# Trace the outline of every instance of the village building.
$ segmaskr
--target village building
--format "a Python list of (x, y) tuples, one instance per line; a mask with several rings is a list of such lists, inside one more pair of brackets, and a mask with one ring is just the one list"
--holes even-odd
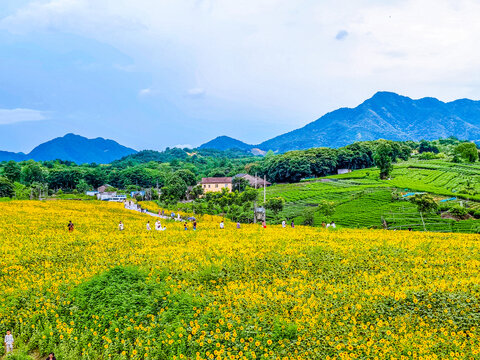
[(232, 190), (232, 177), (208, 177), (206, 178), (202, 178), (200, 185), (205, 193), (210, 192), (219, 192), (223, 190), (221, 189), (227, 188), (230, 193)]

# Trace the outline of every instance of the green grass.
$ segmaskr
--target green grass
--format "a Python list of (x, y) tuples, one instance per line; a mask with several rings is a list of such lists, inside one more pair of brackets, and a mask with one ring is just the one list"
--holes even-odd
[[(375, 168), (356, 170), (347, 174), (329, 176), (325, 178), (308, 180), (293, 184), (279, 184), (267, 188), (267, 198), (280, 196), (286, 200), (285, 209), (275, 218), (269, 213), (269, 221), (280, 221), (285, 218), (301, 223), (305, 220), (305, 212), (315, 207), (323, 200), (335, 203), (335, 213), (328, 219), (316, 212), (314, 218), (314, 226), (320, 226), (323, 221), (334, 221), (340, 226), (354, 228), (382, 228), (384, 219), (390, 228), (406, 229), (411, 226), (413, 230), (421, 230), (425, 229), (433, 231), (447, 231), (476, 232), (480, 227), (480, 221), (474, 219), (458, 221), (443, 219), (437, 213), (424, 216), (423, 222), (416, 207), (406, 199), (395, 199), (394, 193), (400, 194), (408, 192), (426, 192), (431, 194), (438, 200), (444, 198), (455, 197), (467, 203), (468, 207), (480, 209), (480, 164), (456, 164), (440, 160), (412, 160), (395, 164), (391, 178), (387, 180), (379, 180), (379, 170)], [(464, 191), (468, 182), (474, 190), (472, 195)]]

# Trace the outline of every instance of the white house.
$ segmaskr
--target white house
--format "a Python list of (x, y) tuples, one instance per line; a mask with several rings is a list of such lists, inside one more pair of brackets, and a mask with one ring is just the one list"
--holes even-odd
[(115, 192), (100, 192), (96, 194), (97, 198), (97, 200), (103, 200), (107, 201), (111, 199), (112, 198), (117, 196), (117, 193)]

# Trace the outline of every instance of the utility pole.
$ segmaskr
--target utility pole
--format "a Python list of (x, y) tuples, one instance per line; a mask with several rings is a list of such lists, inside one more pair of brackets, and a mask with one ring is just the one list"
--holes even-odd
[(266, 221), (266, 205), (265, 207), (266, 203), (266, 175), (264, 175), (264, 207), (263, 205), (264, 209), (264, 221)]
[[(254, 224), (256, 224), (256, 210), (257, 206), (256, 203), (256, 199), (254, 202)], [(255, 174), (255, 191), (257, 188), (257, 171)]]

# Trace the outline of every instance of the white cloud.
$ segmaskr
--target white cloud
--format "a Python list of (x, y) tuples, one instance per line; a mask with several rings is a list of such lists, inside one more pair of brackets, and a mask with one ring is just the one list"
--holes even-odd
[(0, 125), (10, 124), (29, 121), (41, 121), (47, 119), (45, 112), (37, 110), (29, 109), (18, 108), (16, 109), (0, 109)]
[(185, 149), (184, 148), (192, 149), (195, 147), (190, 144), (176, 144), (178, 145), (174, 145), (173, 148)]
[(151, 94), (152, 94), (152, 89), (150, 88), (144, 88), (139, 91), (139, 95), (142, 96), (147, 96)]
[(201, 88), (192, 88), (187, 91), (187, 96), (193, 98), (200, 98), (204, 96), (205, 96), (206, 92), (205, 89)]
[[(201, 102), (187, 102), (186, 97), (203, 96), (201, 87), (187, 90), (191, 84), (199, 84), (208, 89), (208, 98), (239, 103), (258, 109), (278, 109), (279, 114), (298, 114), (283, 120), (293, 122), (292, 129), (301, 121), (307, 122), (326, 111), (342, 106), (354, 106), (378, 90), (391, 90), (415, 97), (434, 96), (447, 100), (463, 97), (480, 98), (480, 84), (478, 35), (480, 31), (480, 3), (476, 0), (407, 0), (403, 1), (361, 0), (354, 2), (343, 0), (308, 1), (268, 0), (223, 1), (207, 0), (200, 1), (108, 0), (52, 0), (45, 2), (33, 2), (0, 22), (0, 28), (15, 32), (46, 31), (65, 31), (92, 37), (115, 46), (132, 58), (136, 68), (152, 75), (155, 90), (186, 111), (200, 112)], [(140, 95), (148, 95), (151, 89), (142, 89)], [(345, 39), (346, 34), (349, 41), (337, 41), (337, 37)]]

